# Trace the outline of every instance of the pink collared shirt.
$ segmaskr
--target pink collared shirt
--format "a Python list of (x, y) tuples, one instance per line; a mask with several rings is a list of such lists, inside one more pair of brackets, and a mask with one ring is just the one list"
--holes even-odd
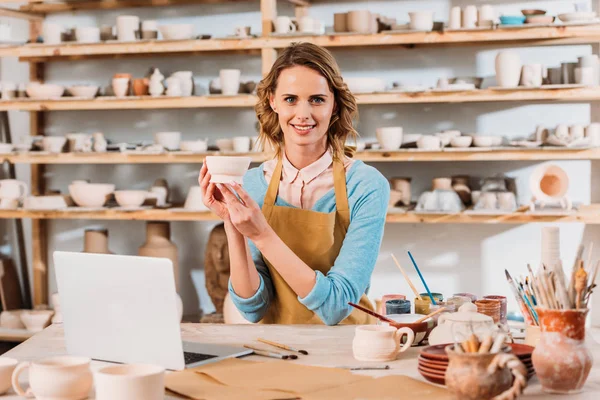
[[(278, 192), (278, 196), (293, 206), (303, 209), (312, 209), (316, 202), (328, 192), (334, 188), (333, 171), (333, 160), (331, 151), (326, 151), (324, 155), (313, 163), (299, 170), (292, 165), (283, 152), (283, 161), (282, 175)], [(277, 158), (264, 162), (264, 174), (265, 180), (269, 183), (277, 163)], [(347, 173), (355, 160), (346, 157), (344, 161), (344, 168)]]

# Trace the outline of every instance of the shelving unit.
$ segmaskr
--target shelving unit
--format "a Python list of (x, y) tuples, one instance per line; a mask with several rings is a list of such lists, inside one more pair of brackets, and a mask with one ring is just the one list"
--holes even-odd
[(36, 333), (34, 332), (23, 329), (16, 329), (0, 328), (0, 341), (15, 342), (22, 342), (28, 339)]
[[(53, 3), (30, 0), (18, 12), (5, 10), (3, 14), (26, 19), (30, 22), (29, 44), (0, 46), (0, 57), (17, 57), (30, 65), (30, 81), (44, 81), (45, 65), (54, 61), (136, 57), (154, 55), (208, 55), (235, 52), (261, 55), (262, 73), (267, 74), (279, 51), (296, 41), (309, 41), (330, 48), (367, 48), (412, 49), (420, 47), (491, 46), (506, 44), (528, 46), (600, 43), (600, 24), (460, 31), (363, 34), (331, 34), (319, 36), (279, 36), (271, 34), (273, 21), (277, 15), (277, 0), (255, 0), (260, 7), (262, 23), (262, 36), (250, 39), (235, 39), (215, 38), (206, 40), (117, 42), (90, 44), (67, 43), (58, 45), (35, 44), (41, 29), (42, 17), (47, 14), (80, 10), (102, 10), (137, 7), (156, 7), (223, 2), (239, 2), (243, 0), (144, 0), (84, 1)], [(18, 110), (30, 112), (31, 135), (37, 135), (44, 132), (46, 112), (54, 111), (213, 108), (252, 108), (257, 98), (251, 95), (234, 96), (200, 96), (180, 98), (158, 97), (99, 98), (91, 100), (68, 98), (41, 101), (31, 100), (0, 101), (0, 110)], [(127, 211), (108, 209), (97, 211), (40, 211), (22, 210), (0, 211), (0, 218), (27, 218), (32, 220), (33, 294), (35, 305), (48, 303), (46, 224), (48, 220), (60, 219), (115, 220), (213, 221), (217, 218), (210, 212), (189, 213), (166, 210)], [(554, 90), (483, 90), (447, 93), (433, 92), (407, 94), (392, 92), (356, 95), (359, 105), (500, 102), (595, 102), (600, 100), (600, 88), (586, 87)], [(502, 161), (509, 160), (531, 161), (546, 160), (600, 160), (600, 149), (527, 149), (501, 148), (490, 150), (460, 150), (428, 152), (411, 150), (394, 152), (372, 151), (358, 153), (357, 158), (369, 162)], [(44, 193), (43, 173), (45, 164), (144, 164), (201, 163), (207, 154), (168, 153), (152, 155), (107, 153), (103, 154), (22, 154), (0, 155), (1, 160), (17, 164), (31, 164), (31, 185), (33, 195)], [(388, 223), (416, 224), (420, 223), (519, 224), (535, 222), (554, 222), (600, 224), (600, 214), (593, 205), (569, 215), (532, 215), (525, 212), (516, 212), (508, 215), (438, 214), (388, 214)], [(285, 0), (295, 5), (296, 16), (306, 15), (309, 0)], [(263, 162), (269, 154), (251, 153), (254, 162)], [(5, 1), (0, 3), (24, 2), (24, 0)], [(5, 336), (0, 331), (0, 340)]]

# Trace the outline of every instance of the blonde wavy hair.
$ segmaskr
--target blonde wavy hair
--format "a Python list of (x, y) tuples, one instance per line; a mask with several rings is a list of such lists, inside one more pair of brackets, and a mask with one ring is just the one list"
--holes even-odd
[(327, 80), (329, 88), (333, 94), (335, 105), (327, 133), (327, 145), (332, 148), (334, 158), (341, 159), (345, 156), (350, 157), (354, 155), (355, 147), (346, 146), (347, 139), (351, 138), (355, 142), (358, 134), (353, 125), (353, 120), (358, 117), (358, 109), (355, 98), (344, 82), (338, 65), (331, 53), (321, 46), (306, 42), (304, 43), (294, 43), (283, 50), (276, 60), (268, 74), (257, 86), (258, 101), (255, 107), (260, 129), (259, 142), (264, 145), (268, 143), (274, 148), (277, 156), (281, 155), (284, 142), (284, 137), (277, 114), (270, 106), (270, 95), (275, 94), (279, 76), (284, 69), (296, 66), (302, 66), (307, 67), (317, 72)]

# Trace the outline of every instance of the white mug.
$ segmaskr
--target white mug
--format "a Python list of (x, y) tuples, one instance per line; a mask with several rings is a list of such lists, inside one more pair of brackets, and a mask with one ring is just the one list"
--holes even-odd
[(4, 179), (0, 181), (0, 198), (5, 199), (14, 199), (23, 200), (28, 191), (28, 185), (24, 182), (13, 179)]
[(477, 24), (478, 12), (476, 6), (472, 5), (468, 5), (470, 6), (465, 7), (462, 17), (462, 27), (465, 28), (475, 28)]
[[(407, 350), (412, 346), (414, 339), (414, 332), (408, 327), (397, 329), (391, 326), (377, 325), (365, 325), (356, 327), (352, 346), (354, 358), (360, 361), (391, 361), (395, 360), (398, 354)], [(402, 346), (400, 344), (402, 338), (405, 333), (408, 338)]]
[(521, 85), (528, 87), (538, 87), (542, 85), (543, 77), (543, 68), (542, 64), (530, 64), (522, 66), (522, 70), (521, 81)]
[(229, 95), (229, 96), (238, 94), (239, 90), (241, 71), (238, 69), (223, 69), (219, 72), (222, 94), (225, 95)]
[(569, 137), (569, 127), (565, 124), (558, 124), (556, 128), (554, 134), (556, 137), (560, 138), (565, 139)]
[(275, 26), (275, 32), (279, 34), (284, 34), (296, 32), (296, 27), (291, 18), (286, 16), (280, 16), (278, 17), (277, 17), (274, 24)]
[[(18, 395), (31, 398), (61, 400), (80, 400), (88, 398), (93, 382), (93, 377), (90, 368), (90, 359), (84, 357), (62, 356), (58, 356), (31, 362), (26, 362), (19, 364), (12, 374), (12, 384), (13, 388)], [(24, 370), (29, 368), (29, 380), (30, 386), (26, 391), (20, 386), (19, 377)]]
[(590, 86), (594, 85), (596, 78), (595, 73), (599, 73), (596, 69), (592, 67), (582, 67), (578, 68), (575, 68), (575, 83)]
[(61, 153), (68, 138), (61, 136), (45, 136), (42, 140), (42, 146), (44, 150), (53, 153)]
[(251, 143), (250, 137), (245, 137), (242, 136), (238, 137), (234, 137), (233, 140), (233, 144), (234, 150), (235, 152), (246, 153), (250, 151), (250, 147)]
[(482, 5), (479, 10), (478, 21), (480, 24), (484, 21), (492, 21), (492, 23), (496, 19), (494, 10), (492, 6), (490, 5)]
[(96, 400), (163, 400), (164, 396), (164, 379), (165, 371), (163, 367), (147, 364), (131, 364), (129, 365), (119, 365), (109, 366), (101, 369), (95, 374), (96, 392)]
[(460, 7), (458, 6), (453, 6), (450, 11), (449, 24), (448, 28), (453, 30), (460, 29), (462, 25), (462, 11)]
[(313, 18), (309, 16), (303, 16), (298, 20), (299, 30), (300, 32), (305, 33), (316, 33), (315, 30), (315, 24), (316, 20)]
[(586, 128), (585, 137), (590, 139), (590, 145), (593, 146), (600, 146), (600, 123), (592, 123)]
[(135, 32), (139, 31), (140, 26), (140, 22), (139, 17), (135, 16), (122, 15), (117, 17), (117, 39), (120, 41), (135, 41), (136, 37)]
[(403, 132), (403, 127), (381, 127), (376, 129), (376, 135), (377, 139), (381, 146), (382, 150), (398, 150), (402, 144)]
[(60, 44), (62, 40), (61, 36), (62, 32), (62, 26), (57, 24), (49, 23), (44, 23), (42, 29), (42, 36), (44, 44)]

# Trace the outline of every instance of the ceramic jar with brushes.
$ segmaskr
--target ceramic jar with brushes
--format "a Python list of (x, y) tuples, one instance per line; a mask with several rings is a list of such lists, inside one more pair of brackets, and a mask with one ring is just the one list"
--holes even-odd
[(442, 314), (438, 319), (438, 326), (434, 328), (429, 337), (429, 343), (432, 345), (455, 342), (455, 336), (466, 339), (471, 333), (475, 333), (479, 337), (483, 337), (490, 334), (496, 330), (496, 325), (491, 317), (481, 314), (477, 312), (477, 306), (472, 303), (468, 303), (463, 305), (459, 308), (458, 312), (450, 314)]

